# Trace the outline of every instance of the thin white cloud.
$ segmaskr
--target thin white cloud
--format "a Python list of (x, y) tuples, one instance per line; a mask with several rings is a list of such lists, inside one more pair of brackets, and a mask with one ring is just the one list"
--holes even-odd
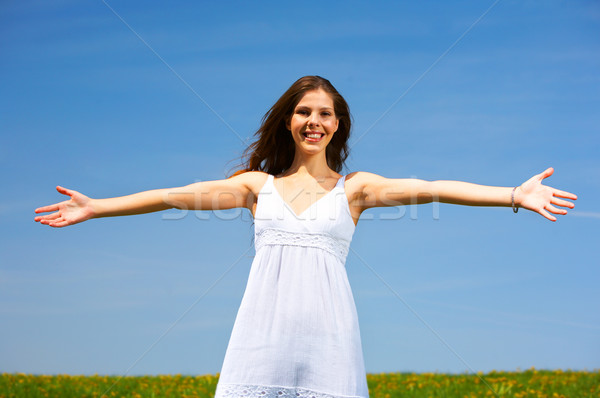
[(580, 217), (591, 218), (596, 219), (600, 219), (600, 212), (595, 212), (577, 211), (569, 211), (569, 213), (568, 214), (573, 216)]

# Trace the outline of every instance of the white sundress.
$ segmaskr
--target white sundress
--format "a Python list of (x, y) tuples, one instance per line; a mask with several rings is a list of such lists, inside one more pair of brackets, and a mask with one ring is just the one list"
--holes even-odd
[(334, 189), (297, 216), (280, 195), (273, 184), (273, 176), (269, 175), (259, 194), (255, 214), (255, 240), (256, 254), (252, 264), (246, 289), (238, 312), (224, 360), (215, 398), (327, 398), (368, 397), (368, 393), (357, 314), (345, 267), (345, 263), (355, 226), (351, 216), (344, 188), (345, 176), (339, 179)]

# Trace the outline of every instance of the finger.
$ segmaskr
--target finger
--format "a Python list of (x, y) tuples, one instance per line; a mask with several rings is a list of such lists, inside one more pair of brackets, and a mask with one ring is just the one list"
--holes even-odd
[(546, 218), (551, 221), (556, 221), (556, 217), (553, 216), (546, 211), (547, 210), (541, 209), (539, 212), (540, 214)]
[(69, 224), (69, 222), (63, 219), (63, 220), (56, 222), (54, 222), (50, 224), (49, 225), (56, 228), (59, 228), (70, 225)]
[(35, 217), (41, 221), (46, 221), (46, 222), (55, 220), (61, 217), (62, 217), (60, 212), (56, 212), (51, 214)]
[(65, 195), (72, 196), (75, 194), (75, 191), (59, 186), (56, 187), (56, 188), (58, 192)]
[(540, 180), (540, 181), (552, 175), (554, 171), (555, 170), (551, 167), (550, 167), (538, 175)]
[(555, 197), (553, 197), (551, 201), (551, 203), (555, 205), (560, 206), (571, 208), (574, 208), (575, 205), (572, 203), (565, 200), (559, 199)]
[(555, 196), (575, 200), (577, 200), (577, 196), (574, 194), (569, 192), (563, 191), (556, 189), (554, 189), (553, 194)]
[(544, 208), (547, 210), (555, 214), (560, 214), (562, 215), (567, 214), (567, 210), (557, 208), (549, 204)]
[(59, 217), (52, 219), (48, 219), (44, 220), (46, 225), (53, 226), (57, 223), (58, 223), (65, 220), (61, 217)]
[(47, 212), (52, 211), (57, 211), (58, 209), (58, 205), (60, 204), (56, 203), (58, 204), (49, 205), (45, 206), (35, 209), (35, 213)]
[(49, 221), (54, 220), (60, 217), (60, 213), (57, 212), (49, 215), (39, 216), (34, 219), (36, 221)]

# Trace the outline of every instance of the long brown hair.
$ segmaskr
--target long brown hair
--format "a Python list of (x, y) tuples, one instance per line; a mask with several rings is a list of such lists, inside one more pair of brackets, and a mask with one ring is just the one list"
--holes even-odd
[(336, 172), (340, 172), (349, 153), (347, 142), (350, 134), (351, 126), (351, 117), (348, 105), (346, 101), (328, 80), (319, 76), (306, 76), (297, 80), (277, 101), (262, 118), (260, 127), (254, 135), (258, 138), (243, 152), (241, 168), (232, 175), (237, 175), (247, 171), (263, 171), (273, 175), (281, 174), (289, 168), (293, 162), (295, 151), (295, 144), (286, 124), (291, 117), (295, 108), (306, 92), (321, 89), (329, 94), (333, 100), (335, 116), (339, 121), (338, 129), (333, 136), (326, 149), (326, 157), (328, 166)]

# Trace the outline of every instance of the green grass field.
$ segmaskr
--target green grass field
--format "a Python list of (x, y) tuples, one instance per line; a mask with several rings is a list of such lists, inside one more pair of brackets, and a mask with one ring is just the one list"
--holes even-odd
[[(439, 398), (443, 397), (452, 398), (500, 397), (505, 398), (600, 398), (600, 371), (545, 371), (532, 369), (521, 372), (498, 372), (454, 375), (431, 373), (414, 374), (404, 373), (369, 374), (367, 378), (371, 398)], [(219, 375), (191, 376), (174, 375), (170, 376), (133, 376), (129, 377), (105, 376), (78, 376), (58, 375), (54, 376), (17, 374), (0, 374), (0, 398), (12, 398), (63, 397), (67, 398), (116, 397), (147, 398), (153, 397), (202, 398), (213, 398)]]

